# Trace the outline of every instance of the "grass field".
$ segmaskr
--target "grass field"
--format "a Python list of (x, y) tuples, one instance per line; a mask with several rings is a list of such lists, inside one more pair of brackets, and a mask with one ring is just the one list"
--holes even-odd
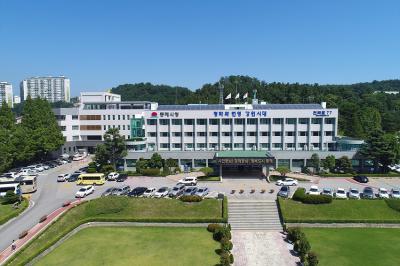
[(17, 216), (28, 207), (28, 202), (27, 200), (23, 200), (19, 208), (18, 209), (14, 209), (12, 204), (4, 205), (0, 204), (0, 225), (5, 223), (9, 220)]
[(338, 229), (328, 228), (302, 228), (310, 243), (312, 250), (318, 254), (321, 266), (355, 266), (359, 265), (368, 266), (375, 266), (380, 265), (391, 266), (400, 265), (400, 258), (399, 254), (400, 246), (400, 229), (364, 228), (342, 228)]
[(86, 265), (146, 265), (151, 266), (166, 265), (185, 265), (197, 266), (216, 265), (219, 261), (219, 257), (214, 250), (219, 249), (219, 243), (212, 239), (212, 234), (208, 232), (205, 228), (185, 228), (163, 227), (97, 227), (84, 229), (73, 236), (41, 260), (35, 265), (67, 265), (71, 266)]
[(400, 212), (390, 208), (384, 200), (335, 200), (329, 204), (321, 204), (317, 205), (313, 204), (305, 204), (291, 200), (279, 199), (281, 211), (285, 222), (365, 222), (400, 223)]
[(35, 240), (30, 243), (10, 261), (9, 265), (18, 265), (25, 264), (54, 243), (63, 236), (79, 225), (91, 221), (131, 221), (176, 222), (204, 222), (209, 223), (222, 221), (222, 202), (214, 199), (204, 200), (198, 203), (184, 203), (175, 199), (156, 199), (152, 198), (148, 199), (142, 198), (118, 197), (103, 197), (88, 202), (75, 207), (70, 210), (42, 233)]

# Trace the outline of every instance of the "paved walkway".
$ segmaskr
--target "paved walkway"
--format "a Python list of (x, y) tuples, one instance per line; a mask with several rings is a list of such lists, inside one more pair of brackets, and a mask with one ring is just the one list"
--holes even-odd
[(233, 248), (232, 252), (234, 256), (234, 266), (295, 266), (300, 259), (292, 254), (293, 246), (285, 241), (285, 237), (280, 231), (248, 231), (232, 230), (232, 236)]
[(24, 237), (15, 241), (16, 246), (16, 250), (12, 251), (11, 242), (9, 246), (0, 253), (0, 265), (1, 265), (7, 261), (12, 255), (18, 251), (24, 246), (31, 240), (46, 228), (50, 224), (62, 214), (66, 211), (73, 207), (81, 202), (82, 201), (78, 200), (73, 202), (70, 205), (63, 207), (57, 209), (47, 216), (47, 218), (44, 222), (36, 224), (34, 227), (29, 230), (28, 229), (28, 234)]
[(400, 224), (378, 223), (287, 223), (286, 225), (289, 227), (299, 227), (318, 228), (400, 228)]

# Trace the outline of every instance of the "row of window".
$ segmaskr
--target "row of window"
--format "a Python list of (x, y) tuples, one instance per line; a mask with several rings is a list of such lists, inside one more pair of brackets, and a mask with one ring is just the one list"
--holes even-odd
[[(221, 125), (231, 125), (232, 123), (236, 125), (244, 125), (246, 120), (246, 124), (251, 125), (257, 125), (258, 118), (248, 118), (247, 120), (243, 118), (237, 118), (233, 119), (227, 118), (221, 119), (208, 119), (208, 125), (218, 125), (221, 120)], [(182, 125), (182, 119), (158, 119), (160, 120), (154, 119), (147, 119), (147, 125), (156, 125), (158, 120), (160, 125), (169, 125), (170, 121), (172, 125)], [(309, 124), (310, 118), (285, 118), (285, 124), (296, 124), (297, 119), (299, 124)], [(194, 125), (196, 120), (196, 125), (207, 125), (207, 119), (183, 119), (184, 125)], [(259, 118), (259, 124), (263, 125), (267, 125), (271, 123), (271, 118)], [(272, 124), (283, 124), (284, 120), (283, 118), (272, 118)], [(311, 118), (311, 124), (322, 124), (322, 118)], [(334, 124), (336, 118), (325, 118), (325, 124)]]
[[(221, 143), (222, 147), (226, 149), (243, 149), (245, 144), (241, 143), (234, 143), (232, 147), (232, 143)], [(180, 143), (172, 143), (171, 146), (172, 149), (182, 149), (182, 144)], [(283, 146), (282, 143), (272, 143), (272, 148), (275, 149), (282, 149)], [(285, 148), (289, 149), (293, 149), (296, 147), (295, 143), (285, 143)], [(197, 143), (195, 148), (201, 149), (205, 149), (206, 147), (206, 143)], [(260, 148), (263, 149), (268, 149), (270, 148), (270, 144), (268, 143), (260, 143)], [(185, 149), (193, 149), (194, 147), (194, 143), (185, 143), (184, 146)], [(252, 149), (257, 147), (256, 143), (247, 143), (246, 148)], [(160, 148), (163, 149), (169, 149), (169, 143), (160, 143)], [(301, 149), (305, 149), (307, 147), (307, 143), (298, 143), (297, 147)], [(209, 148), (214, 149), (218, 148), (218, 143), (209, 143)], [(320, 148), (320, 143), (311, 143), (312, 147), (315, 148)]]
[(120, 130), (130, 130), (130, 125), (116, 125), (118, 126), (114, 125), (104, 125), (103, 128), (103, 130), (106, 130), (112, 128), (118, 128)]
[(130, 120), (131, 118), (131, 116), (129, 115), (103, 115), (103, 120)]
[[(295, 131), (286, 131), (284, 136), (295, 136)], [(308, 136), (308, 131), (299, 131), (297, 136)], [(244, 136), (244, 132), (242, 131), (233, 132), (234, 137), (235, 136)], [(253, 131), (250, 131), (245, 134), (248, 136), (257, 136), (257, 132)], [(181, 137), (183, 133), (179, 132), (172, 132), (172, 136), (175, 137)], [(184, 132), (184, 136), (187, 137), (192, 137), (194, 136), (194, 132)], [(219, 132), (209, 132), (209, 136), (215, 137), (219, 137)], [(224, 137), (228, 137), (232, 136), (232, 132), (222, 132), (222, 136)], [(274, 136), (282, 136), (282, 132), (280, 131), (273, 131), (272, 134)], [(311, 136), (320, 136), (320, 131), (311, 131)], [(169, 132), (160, 132), (160, 137), (169, 137)], [(195, 134), (199, 137), (204, 137), (206, 136), (206, 132), (198, 132)], [(260, 131), (260, 136), (269, 136), (270, 132), (266, 131), (262, 131), (261, 133)], [(333, 131), (325, 131), (324, 134), (326, 136), (333, 136)], [(149, 137), (156, 137), (156, 132), (148, 132), (147, 135)]]

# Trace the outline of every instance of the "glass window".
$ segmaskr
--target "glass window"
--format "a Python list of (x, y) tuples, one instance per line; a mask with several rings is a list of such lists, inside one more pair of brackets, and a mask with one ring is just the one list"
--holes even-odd
[(322, 118), (312, 118), (311, 121), (312, 124), (321, 124), (322, 122)]
[(296, 124), (296, 118), (286, 118), (286, 124)]
[(325, 124), (334, 124), (335, 122), (335, 118), (325, 118)]
[(289, 131), (285, 132), (285, 135), (288, 136), (294, 136), (295, 134), (295, 132), (293, 131)]
[(309, 119), (307, 118), (299, 118), (299, 124), (308, 124)]
[(308, 136), (308, 131), (299, 131), (298, 134), (300, 136)]
[(210, 136), (217, 137), (219, 136), (218, 132), (209, 132)]
[(174, 137), (181, 137), (181, 132), (174, 132), (172, 133)]
[(269, 136), (269, 132), (267, 131), (261, 131), (260, 134), (262, 136)]
[(182, 125), (182, 120), (180, 119), (172, 119), (172, 125)]
[(273, 124), (282, 124), (282, 120), (284, 119), (281, 118), (274, 118), (273, 120)]
[(247, 120), (247, 124), (250, 125), (256, 125), (257, 123), (257, 119), (255, 118), (248, 118)]
[(231, 123), (231, 119), (227, 119), (225, 118), (223, 119), (222, 120), (222, 125), (230, 125)]
[(118, 120), (120, 120), (120, 115), (118, 115)]
[(197, 132), (197, 136), (202, 137), (206, 136), (206, 132)]
[(192, 137), (193, 136), (193, 132), (186, 132), (184, 133), (185, 137)]
[(273, 134), (273, 136), (281, 136), (282, 134), (282, 132), (280, 131), (274, 131)]
[(197, 148), (202, 149), (204, 149), (206, 145), (205, 143), (197, 143)]
[(181, 149), (182, 145), (181, 147), (181, 143), (174, 143), (173, 142), (172, 147), (176, 149)]
[(149, 132), (147, 133), (148, 137), (156, 137), (156, 132)]
[(247, 131), (247, 136), (256, 136), (256, 132), (254, 131), (249, 131), (248, 133)]
[(261, 118), (260, 120), (260, 124), (261, 124), (265, 125), (270, 123), (270, 118)]
[(242, 131), (238, 131), (233, 133), (235, 134), (233, 135), (238, 136), (243, 136), (243, 132)]
[(184, 124), (187, 125), (193, 125), (194, 123), (194, 119), (184, 119)]
[(230, 143), (224, 143), (221, 145), (225, 148), (223, 149), (232, 149), (232, 144)]
[[(72, 130), (79, 130), (79, 126), (77, 125), (73, 125), (72, 128)], [(104, 127), (104, 129), (105, 129), (105, 128)]]
[(256, 149), (256, 144), (254, 143), (247, 143), (247, 148), (250, 149)]
[(169, 125), (169, 120), (167, 119), (159, 119), (160, 126), (161, 125)]
[(333, 131), (325, 131), (325, 136), (333, 136)]
[(222, 132), (222, 136), (227, 137), (231, 136), (231, 132)]
[(169, 132), (160, 132), (160, 137), (168, 137), (169, 136)]
[(147, 124), (150, 125), (156, 125), (157, 121), (156, 119), (147, 119)]
[(167, 143), (161, 143), (160, 146), (160, 148), (164, 149), (168, 149), (169, 148), (169, 144)]
[(209, 119), (209, 124), (212, 125), (218, 125), (218, 119)]
[(273, 148), (282, 148), (282, 144), (280, 143), (273, 143)]
[(243, 149), (243, 143), (234, 143), (234, 148), (239, 149)]
[(244, 119), (242, 118), (238, 118), (234, 119), (235, 126), (236, 125), (243, 125), (244, 123)]
[(318, 131), (312, 131), (312, 136), (319, 136), (320, 134), (320, 132)]
[(262, 143), (260, 144), (262, 149), (269, 149), (269, 143)]
[[(72, 120), (78, 120), (78, 115), (72, 115)], [(105, 117), (104, 115), (104, 119), (105, 121)]]
[(197, 119), (197, 125), (205, 125), (206, 123), (206, 119)]

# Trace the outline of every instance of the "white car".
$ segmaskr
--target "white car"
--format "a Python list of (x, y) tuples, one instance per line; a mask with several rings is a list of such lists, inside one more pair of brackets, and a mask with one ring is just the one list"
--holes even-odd
[(70, 174), (60, 174), (59, 176), (58, 174), (57, 181), (58, 182), (63, 182), (67, 181), (67, 180), (70, 176)]
[(178, 181), (178, 184), (184, 184), (186, 186), (193, 186), (197, 185), (197, 177), (186, 177)]
[(352, 188), (349, 190), (348, 197), (351, 199), (360, 199), (360, 193), (358, 189)]
[(155, 194), (156, 190), (156, 188), (153, 188), (151, 187), (149, 188), (144, 192), (142, 196), (145, 197), (151, 197)]
[(112, 181), (116, 180), (119, 176), (119, 173), (113, 172), (112, 172), (108, 174), (107, 179), (107, 180)]
[(339, 187), (335, 193), (335, 197), (341, 199), (347, 199), (347, 194), (345, 190), (346, 189), (340, 188)]
[(154, 197), (157, 198), (162, 198), (167, 196), (169, 192), (169, 188), (167, 187), (163, 187), (159, 188), (154, 194)]
[(76, 198), (83, 198), (89, 195), (94, 192), (94, 187), (90, 185), (91, 186), (85, 186), (80, 188), (75, 195)]
[(31, 168), (23, 168), (19, 173), (20, 176), (25, 175), (35, 175), (39, 172), (38, 171)]
[(204, 197), (204, 198), (208, 199), (212, 199), (220, 197), (218, 196), (224, 197), (225, 195), (225, 193), (224, 192), (212, 191), (205, 196)]
[(311, 186), (308, 192), (309, 195), (318, 195), (320, 194), (318, 186), (312, 185), (314, 186)]
[(400, 189), (394, 188), (393, 188), (391, 192), (391, 197), (393, 198), (400, 199)]
[(296, 186), (298, 185), (298, 181), (294, 179), (290, 178), (286, 178), (282, 180), (278, 180), (276, 183), (276, 185), (281, 186)]
[(383, 188), (379, 188), (378, 193), (378, 197), (381, 198), (389, 198), (389, 194), (387, 190), (388, 189)]
[(39, 165), (32, 165), (27, 167), (35, 170), (38, 172), (40, 172), (44, 171), (44, 170), (43, 166)]

